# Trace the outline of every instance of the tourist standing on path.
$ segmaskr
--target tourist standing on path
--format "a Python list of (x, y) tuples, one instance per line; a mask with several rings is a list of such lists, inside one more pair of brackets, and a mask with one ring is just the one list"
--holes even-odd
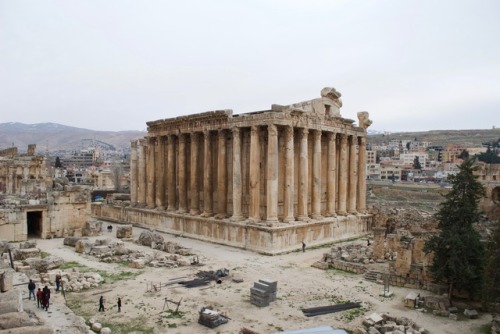
[(33, 298), (36, 302), (36, 299), (35, 292), (36, 286), (32, 279), (30, 279), (28, 284), (29, 296), (29, 300), (31, 300), (31, 296), (33, 296)]
[(117, 302), (118, 312), (121, 312), (121, 298), (118, 298)]
[(41, 305), (43, 309), (44, 304), (43, 303), (43, 293), (41, 289), (42, 288), (38, 288), (38, 290), (36, 294), (37, 304), (37, 306), (39, 309)]
[(105, 311), (104, 306), (104, 298), (102, 295), (99, 300), (99, 312), (103, 312)]
[(60, 288), (61, 283), (61, 279), (62, 279), (61, 275), (59, 273), (55, 275), (57, 276), (55, 278), (56, 288), (56, 292), (58, 292)]
[(45, 286), (43, 290), (43, 295), (44, 297), (45, 307), (46, 310), (47, 312), (50, 304), (50, 298), (51, 292), (47, 285)]
[(305, 252), (306, 245), (303, 241), (302, 244), (302, 251)]

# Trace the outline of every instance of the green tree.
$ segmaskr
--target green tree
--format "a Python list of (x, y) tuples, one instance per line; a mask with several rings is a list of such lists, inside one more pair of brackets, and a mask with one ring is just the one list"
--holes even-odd
[(455, 175), (448, 176), (448, 180), (452, 186), (451, 191), (445, 195), (445, 200), (440, 204), (440, 208), (435, 216), (439, 223), (440, 233), (429, 238), (424, 247), (424, 253), (432, 253), (433, 259), (430, 269), (435, 282), (448, 284), (448, 297), (451, 304), (453, 291), (458, 290), (464, 290), (471, 295), (482, 289), (484, 247), (481, 242), (479, 233), (472, 226), (479, 221), (480, 215), (478, 207), (479, 200), (484, 194), (484, 188), (473, 173), (477, 168), (474, 164), (474, 159), (468, 159), (459, 166), (459, 172)]
[(59, 157), (57, 155), (55, 162), (55, 168), (61, 168), (63, 167)]
[(496, 303), (500, 301), (500, 225), (500, 219), (499, 219), (493, 232), (488, 242), (485, 260), (485, 270), (482, 302), (484, 310), (489, 310), (491, 303)]
[(419, 161), (419, 157), (417, 156), (415, 156), (413, 163), (413, 167), (414, 169), (418, 169), (418, 170), (422, 169), (421, 165)]
[(462, 159), (464, 160), (469, 159), (469, 153), (468, 151), (464, 149), (457, 157), (457, 158)]
[(488, 147), (486, 152), (485, 152), (478, 154), (478, 160), (489, 164), (500, 164), (500, 157), (497, 155), (496, 150), (491, 150), (490, 147)]

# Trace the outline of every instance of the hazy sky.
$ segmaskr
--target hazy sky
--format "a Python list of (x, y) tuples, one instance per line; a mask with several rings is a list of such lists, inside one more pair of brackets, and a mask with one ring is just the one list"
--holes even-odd
[(233, 109), (234, 114), (269, 109), (272, 104), (289, 104), (318, 97), (323, 86), (332, 86), (343, 94), (342, 117), (356, 119), (356, 111), (368, 111), (373, 122), (371, 129), (390, 131), (420, 131), (438, 129), (490, 129), (493, 125), (500, 127), (500, 0), (425, 0), (361, 1), (314, 0), (192, 1), (186, 0), (168, 1), (126, 0), (44, 1), (0, 0), (0, 122), (42, 123), (51, 122), (98, 130), (144, 130), (148, 121), (219, 109)]

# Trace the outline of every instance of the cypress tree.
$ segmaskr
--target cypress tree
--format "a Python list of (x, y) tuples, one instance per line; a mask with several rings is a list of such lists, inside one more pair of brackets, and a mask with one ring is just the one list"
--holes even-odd
[(473, 173), (477, 168), (474, 164), (474, 159), (468, 159), (459, 166), (459, 173), (450, 176), (448, 180), (452, 185), (451, 191), (445, 195), (445, 199), (440, 205), (439, 211), (435, 214), (440, 232), (427, 240), (423, 250), (428, 254), (433, 253), (433, 262), (430, 267), (431, 274), (436, 282), (448, 284), (448, 297), (450, 302), (454, 290), (464, 290), (471, 295), (481, 290), (483, 275), (483, 262), (484, 248), (481, 242), (479, 233), (472, 226), (479, 221), (480, 215), (478, 207), (479, 200), (485, 193), (484, 188)]

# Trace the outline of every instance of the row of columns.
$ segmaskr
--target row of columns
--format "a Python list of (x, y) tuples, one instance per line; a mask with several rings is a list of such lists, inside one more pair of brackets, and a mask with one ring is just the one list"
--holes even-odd
[[(227, 196), (228, 192), (227, 171), (226, 130), (219, 130), (216, 139), (217, 150), (216, 165), (212, 164), (212, 131), (203, 131), (203, 149), (200, 150), (200, 133), (185, 134), (151, 137), (132, 143), (131, 162), (131, 200), (133, 204), (194, 215), (213, 216), (214, 192), (216, 196), (215, 218), (227, 218)], [(366, 137), (298, 128), (298, 166), (295, 166), (294, 127), (286, 126), (283, 131), (284, 149), (284, 166), (283, 221), (288, 222), (296, 220), (320, 219), (322, 215), (321, 210), (321, 192), (322, 178), (326, 178), (326, 216), (366, 213)], [(269, 124), (267, 128), (266, 199), (266, 220), (270, 222), (278, 222), (279, 165), (278, 130), (276, 124)], [(248, 219), (252, 221), (260, 221), (261, 195), (261, 146), (258, 126), (252, 126), (250, 130), (248, 191), (249, 189)], [(241, 128), (235, 127), (232, 131), (232, 220), (243, 220), (242, 205), (243, 188)], [(312, 130), (312, 163), (311, 178), (309, 178), (309, 149), (308, 138)], [(203, 183), (199, 185), (199, 164), (199, 151), (203, 151)], [(297, 213), (294, 209), (295, 190), (294, 185), (295, 168), (298, 168)], [(308, 212), (308, 183), (311, 179), (311, 212)], [(322, 155), (322, 137), (326, 134), (327, 140), (327, 153)], [(199, 193), (201, 186), (203, 190), (203, 210), (201, 213)], [(327, 165), (325, 177), (321, 175), (323, 163)], [(190, 147), (187, 146), (187, 135), (190, 135)], [(191, 171), (187, 185), (187, 170)], [(323, 156), (327, 156), (327, 161), (322, 161)], [(190, 151), (190, 157), (186, 156), (186, 151)], [(213, 188), (214, 182), (217, 188), (215, 193)], [(188, 208), (188, 186), (190, 199)]]

